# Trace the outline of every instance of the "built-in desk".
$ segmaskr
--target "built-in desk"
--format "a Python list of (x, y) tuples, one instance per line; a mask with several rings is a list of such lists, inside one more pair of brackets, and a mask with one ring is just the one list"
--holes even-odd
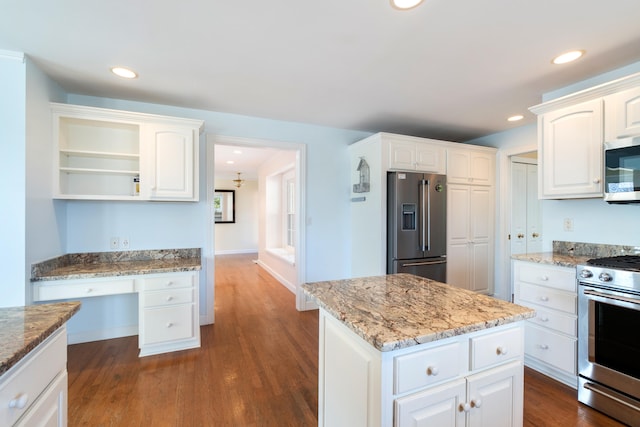
[(138, 328), (140, 356), (200, 347), (199, 310), (199, 271), (201, 267), (200, 248), (171, 250), (139, 251), (69, 254), (32, 266), (32, 289), (34, 302), (88, 298), (131, 293), (138, 293)]

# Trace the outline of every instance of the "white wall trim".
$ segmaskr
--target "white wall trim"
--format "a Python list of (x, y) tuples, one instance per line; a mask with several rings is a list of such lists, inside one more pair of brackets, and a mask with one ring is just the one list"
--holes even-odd
[(217, 250), (215, 251), (215, 255), (225, 255), (240, 254), (244, 254), (255, 253), (257, 257), (258, 249), (256, 248), (252, 248), (250, 249), (230, 250)]
[(502, 283), (507, 285), (501, 287), (500, 292), (496, 292), (493, 296), (509, 301), (513, 292), (511, 276), (511, 264), (510, 243), (508, 237), (511, 225), (510, 212), (511, 187), (510, 172), (511, 157), (538, 150), (537, 144), (529, 144), (521, 146), (498, 150), (498, 181), (499, 185), (498, 194), (499, 205), (496, 221), (497, 226), (496, 251), (496, 274), (495, 283)]
[(266, 264), (258, 259), (257, 264), (265, 270), (273, 277), (285, 287), (295, 295), (296, 293), (296, 285), (288, 281), (282, 276), (272, 269)]
[(25, 56), (23, 52), (19, 52), (6, 50), (0, 50), (0, 57), (1, 59), (14, 60), (24, 63), (25, 61)]
[(110, 328), (102, 328), (94, 330), (74, 333), (69, 333), (69, 330), (67, 336), (68, 344), (76, 344), (110, 339), (138, 335), (139, 331), (139, 326), (137, 325), (133, 325)]
[[(307, 300), (301, 286), (306, 280), (306, 173), (307, 160), (306, 155), (307, 148), (306, 144), (263, 139), (216, 135), (210, 134), (206, 140), (211, 143), (211, 152), (214, 144), (245, 146), (259, 148), (270, 147), (279, 149), (296, 151), (296, 182), (297, 220), (296, 229), (298, 230), (295, 248), (296, 270), (297, 283), (293, 284), (296, 296), (296, 309), (301, 311), (318, 308), (316, 304)], [(213, 183), (215, 173), (212, 154), (212, 161), (207, 168), (207, 174)], [(208, 228), (213, 228), (213, 212), (211, 207), (208, 220)], [(212, 183), (209, 188), (212, 192)]]

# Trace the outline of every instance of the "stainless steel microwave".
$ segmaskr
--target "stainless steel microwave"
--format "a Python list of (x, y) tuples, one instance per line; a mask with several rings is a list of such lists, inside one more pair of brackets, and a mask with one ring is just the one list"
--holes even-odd
[(640, 203), (640, 137), (622, 139), (612, 142), (606, 142), (604, 145), (604, 161), (605, 165), (604, 170), (605, 181), (604, 190), (604, 200), (610, 203)]

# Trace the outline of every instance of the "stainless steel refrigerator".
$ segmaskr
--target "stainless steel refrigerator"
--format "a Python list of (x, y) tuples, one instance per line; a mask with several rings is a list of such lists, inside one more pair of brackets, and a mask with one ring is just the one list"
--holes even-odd
[(446, 175), (403, 172), (389, 172), (387, 178), (387, 273), (409, 273), (428, 278), (441, 282), (446, 282)]

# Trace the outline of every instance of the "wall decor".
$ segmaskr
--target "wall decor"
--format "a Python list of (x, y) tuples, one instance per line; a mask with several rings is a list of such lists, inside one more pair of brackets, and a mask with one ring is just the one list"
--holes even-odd
[(359, 172), (359, 183), (353, 185), (353, 193), (364, 193), (370, 191), (370, 168), (364, 157), (360, 157), (360, 161), (356, 170)]
[(235, 190), (231, 190), (215, 189), (213, 199), (215, 223), (235, 223)]

